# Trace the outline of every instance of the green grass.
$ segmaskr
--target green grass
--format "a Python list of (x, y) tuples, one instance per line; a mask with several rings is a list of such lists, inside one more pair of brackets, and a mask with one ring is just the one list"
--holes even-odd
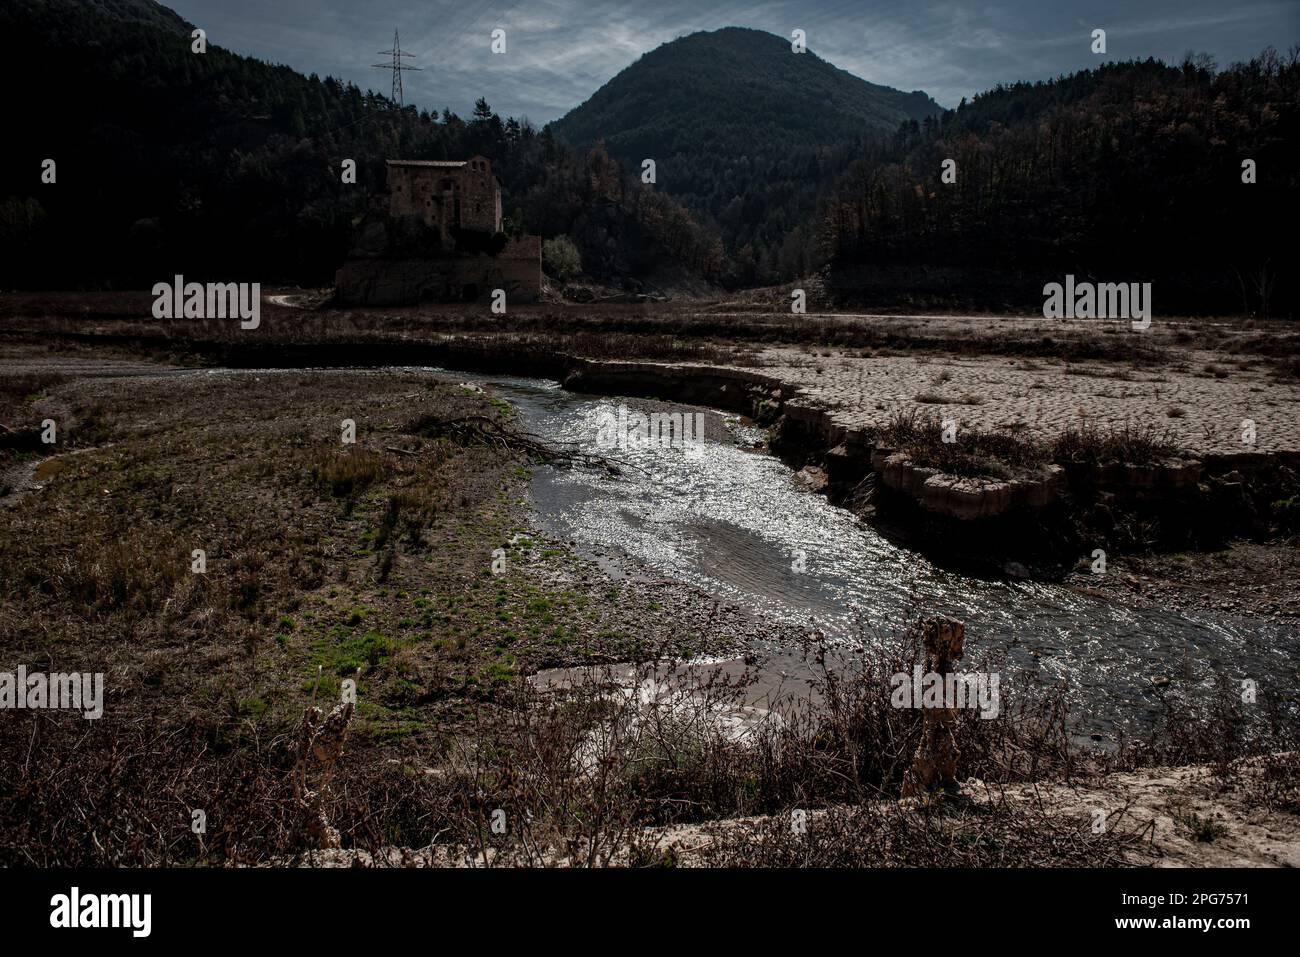
[(1227, 827), (1208, 818), (1204, 818), (1193, 812), (1177, 815), (1176, 820), (1189, 831), (1194, 840), (1200, 843), (1211, 843), (1228, 833)]
[(372, 630), (333, 645), (323, 642), (317, 643), (315, 647), (316, 654), (315, 663), (323, 667), (325, 672), (343, 677), (351, 675), (362, 669), (374, 670), (386, 662), (399, 647), (397, 642), (377, 631)]

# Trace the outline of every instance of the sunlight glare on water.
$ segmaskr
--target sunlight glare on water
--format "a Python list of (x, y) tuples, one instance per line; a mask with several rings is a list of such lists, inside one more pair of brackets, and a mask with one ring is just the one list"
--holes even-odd
[[(637, 446), (610, 450), (597, 446), (599, 416), (638, 402), (569, 393), (548, 380), (492, 379), (484, 383), (519, 409), (525, 429), (541, 437), (626, 463), (622, 478), (611, 479), (591, 471), (543, 468), (534, 475), (533, 495), (542, 527), (554, 538), (575, 542), (583, 553), (634, 560), (664, 577), (687, 582), (766, 619), (813, 626), (830, 636), (898, 632), (921, 614), (946, 613), (967, 622), (967, 658), (984, 655), (1036, 672), (1044, 680), (1067, 679), (1093, 712), (1128, 715), (1155, 707), (1150, 678), (1191, 672), (1203, 685), (1217, 675), (1235, 680), (1248, 676), (1262, 682), (1296, 667), (1295, 635), (1277, 625), (1265, 625), (1229, 614), (1181, 614), (1156, 608), (1133, 608), (1047, 584), (981, 580), (938, 568), (918, 553), (894, 545), (848, 512), (796, 484), (793, 471), (773, 456), (749, 448), (762, 433), (729, 417), (724, 434), (680, 448)], [(694, 412), (696, 408), (673, 405), (671, 411)], [(802, 571), (794, 569), (802, 551)]]

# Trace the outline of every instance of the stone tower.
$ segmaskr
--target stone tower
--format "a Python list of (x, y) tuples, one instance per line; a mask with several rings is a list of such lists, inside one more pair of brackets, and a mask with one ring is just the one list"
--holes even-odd
[(445, 245), (453, 242), (453, 229), (492, 234), (502, 231), (502, 216), (500, 189), (492, 173), (490, 161), (481, 155), (466, 160), (452, 161), (387, 160), (390, 200), (390, 216), (417, 216), (428, 226), (439, 230)]

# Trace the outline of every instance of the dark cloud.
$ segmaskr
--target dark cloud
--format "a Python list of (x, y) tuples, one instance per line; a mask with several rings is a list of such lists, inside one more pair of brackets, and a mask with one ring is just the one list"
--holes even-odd
[[(643, 53), (686, 33), (732, 25), (755, 27), (787, 37), (795, 27), (806, 30), (810, 48), (829, 61), (868, 80), (908, 90), (923, 89), (946, 106), (1000, 82), (1046, 78), (1094, 65), (1100, 60), (1153, 56), (1175, 61), (1189, 50), (1212, 53), (1223, 64), (1250, 57), (1269, 44), (1284, 48), (1300, 40), (1300, 4), (1295, 0), (1263, 0), (1235, 5), (1215, 0), (1154, 0), (1111, 2), (1000, 0), (978, 4), (953, 0), (720, 0), (463, 0), (223, 0), (218, 7), (202, 0), (174, 0), (169, 5), (208, 32), (212, 43), (319, 75), (331, 74), (386, 93), (390, 77), (371, 66), (390, 45), (395, 27), (422, 72), (406, 74), (406, 101), (432, 110), (447, 106), (464, 115), (481, 94), (499, 111), (544, 123), (565, 113)], [(1096, 27), (1108, 31), (1105, 58), (1090, 52), (1090, 33)], [(507, 54), (494, 56), (488, 48), (492, 29), (506, 30)]]

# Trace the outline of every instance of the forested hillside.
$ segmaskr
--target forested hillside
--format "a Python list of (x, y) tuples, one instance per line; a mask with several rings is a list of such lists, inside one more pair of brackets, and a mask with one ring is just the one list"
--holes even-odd
[(868, 82), (828, 63), (811, 51), (793, 54), (789, 40), (761, 31), (733, 27), (681, 37), (648, 53), (614, 77), (583, 104), (550, 126), (563, 139), (581, 148), (600, 142), (630, 170), (640, 171), (643, 159), (655, 159), (657, 187), (685, 204), (704, 223), (717, 229), (734, 258), (732, 281), (743, 284), (795, 277), (814, 267), (817, 254), (815, 213), (825, 188), (857, 152), (864, 140), (896, 130), (901, 122), (935, 116), (942, 110), (923, 92), (906, 93)]
[[(0, 287), (146, 286), (174, 272), (202, 277), (328, 284), (347, 250), (349, 228), (371, 198), (385, 191), (385, 158), (449, 158), (481, 153), (494, 160), (510, 230), (573, 235), (589, 272), (608, 279), (643, 277), (661, 269), (714, 278), (722, 269), (721, 250), (672, 199), (629, 183), (601, 152), (571, 152), (513, 118), (500, 118), (482, 100), (471, 118), (397, 107), (386, 98), (329, 77), (307, 76), (212, 46), (203, 54), (191, 52), (190, 24), (151, 0), (8, 0), (0, 10), (0, 75), (10, 96), (0, 190)], [(341, 163), (349, 158), (357, 162), (357, 185), (341, 183)], [(42, 161), (56, 161), (56, 183), (41, 183)]]
[[(1300, 70), (1294, 50), (1219, 70), (1201, 57), (1174, 67), (1154, 60), (1110, 64), (1051, 81), (999, 87), (943, 113), (926, 97), (867, 84), (770, 34), (734, 28), (684, 37), (645, 55), (563, 120), (542, 131), (493, 111), (482, 99), (468, 118), (404, 107), (335, 78), (310, 76), (211, 46), (192, 53), (189, 23), (151, 0), (10, 0), (0, 7), (0, 76), (11, 93), (0, 162), (0, 288), (143, 287), (178, 272), (197, 278), (327, 285), (347, 251), (350, 227), (385, 190), (384, 159), (489, 156), (502, 185), (507, 230), (573, 238), (587, 274), (613, 281), (705, 279), (735, 287), (787, 281), (825, 269), (829, 287), (844, 303), (1034, 308), (1044, 283), (1068, 274), (1099, 281), (1151, 281), (1157, 312), (1293, 314), (1300, 296), (1290, 263), (1300, 187)], [(656, 159), (657, 184), (639, 183), (642, 158)], [(357, 184), (340, 181), (345, 158), (357, 161)], [(45, 159), (56, 161), (56, 183), (41, 182)], [(1245, 160), (1253, 160), (1256, 183), (1242, 183)], [(947, 159), (955, 161), (955, 182), (940, 179)]]
[[(1220, 72), (1203, 57), (1173, 67), (1153, 60), (1111, 64), (1047, 82), (998, 87), (934, 121), (907, 124), (888, 142), (867, 146), (841, 182), (824, 224), (833, 286), (845, 300), (903, 303), (944, 302), (1023, 306), (1041, 302), (1041, 285), (1068, 273), (1098, 281), (1151, 281), (1158, 311), (1293, 313), (1298, 305), (1293, 252), (1300, 182), (1300, 71), (1295, 50), (1284, 57), (1270, 52)], [(1243, 184), (1243, 161), (1254, 160), (1257, 182)], [(942, 163), (956, 160), (955, 183), (942, 182)]]

